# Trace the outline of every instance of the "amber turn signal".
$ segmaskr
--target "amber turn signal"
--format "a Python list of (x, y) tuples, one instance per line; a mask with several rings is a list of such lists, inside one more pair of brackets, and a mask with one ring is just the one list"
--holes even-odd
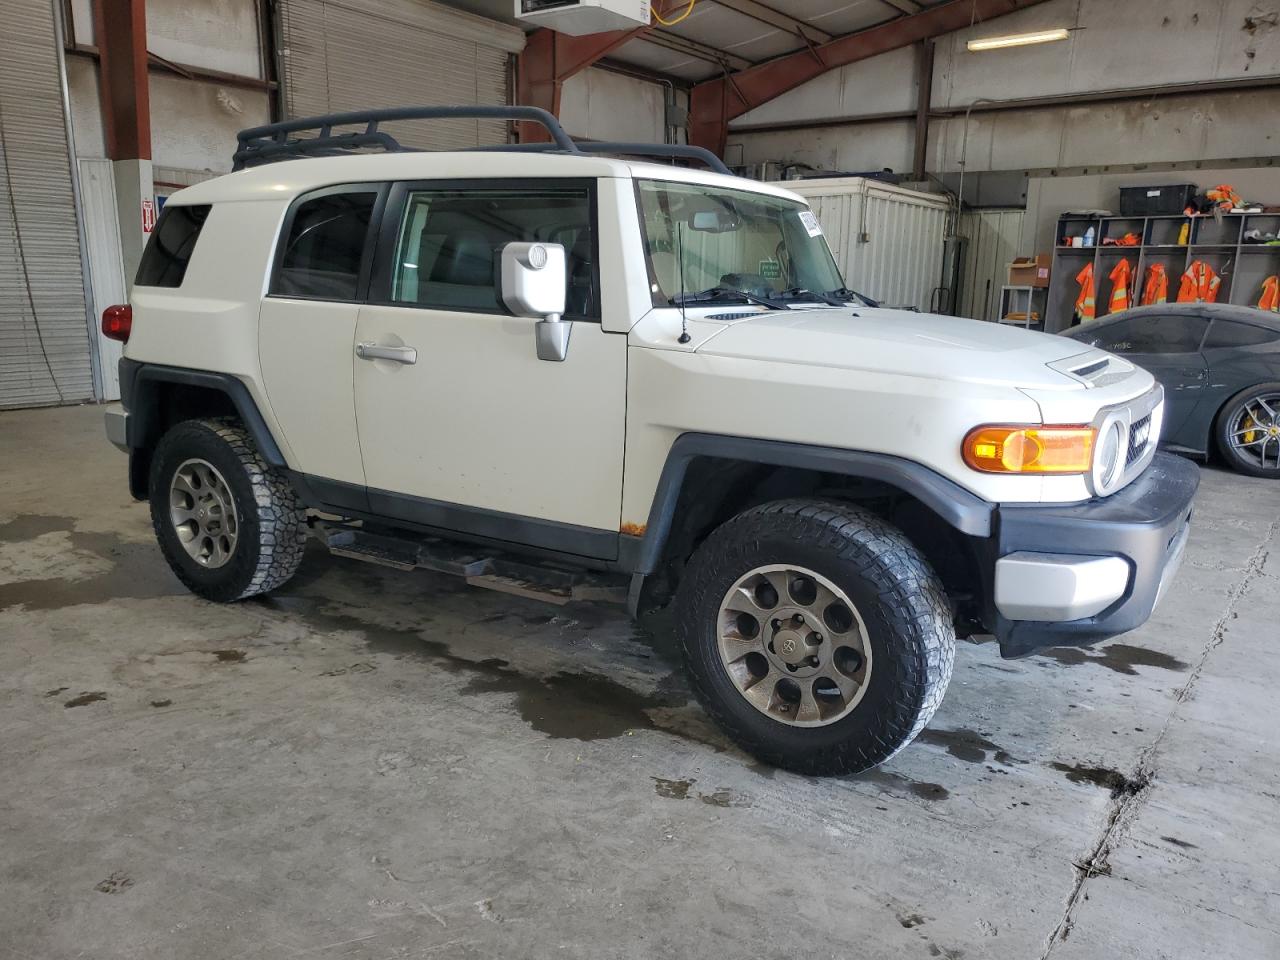
[(991, 473), (1079, 474), (1090, 471), (1096, 430), (1087, 425), (1053, 426), (985, 425), (970, 431), (963, 443), (963, 457), (967, 465), (976, 470)]

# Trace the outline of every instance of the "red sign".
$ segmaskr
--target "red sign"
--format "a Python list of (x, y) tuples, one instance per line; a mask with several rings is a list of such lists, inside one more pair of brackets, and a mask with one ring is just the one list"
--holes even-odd
[(141, 219), (142, 229), (144, 233), (149, 234), (155, 226), (156, 219), (155, 202), (151, 199), (143, 199), (141, 203)]

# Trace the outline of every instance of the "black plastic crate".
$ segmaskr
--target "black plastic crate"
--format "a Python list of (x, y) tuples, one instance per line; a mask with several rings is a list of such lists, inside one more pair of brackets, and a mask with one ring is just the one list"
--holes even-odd
[(1197, 192), (1196, 186), (1191, 184), (1174, 184), (1167, 185), (1120, 188), (1120, 216), (1127, 217), (1182, 214)]

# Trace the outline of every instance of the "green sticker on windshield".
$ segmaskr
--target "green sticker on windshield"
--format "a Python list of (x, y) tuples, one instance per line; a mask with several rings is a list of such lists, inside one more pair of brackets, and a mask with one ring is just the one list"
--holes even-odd
[(776, 279), (780, 278), (782, 274), (781, 265), (778, 260), (770, 258), (761, 260), (759, 266), (759, 274), (765, 279)]

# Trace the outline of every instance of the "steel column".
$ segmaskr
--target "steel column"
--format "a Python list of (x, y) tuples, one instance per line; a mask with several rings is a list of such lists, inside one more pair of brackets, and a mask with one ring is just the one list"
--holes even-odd
[(927, 161), (929, 118), (934, 59), (934, 40), (926, 39), (917, 46), (917, 102), (914, 145), (913, 179), (918, 181), (925, 180)]

